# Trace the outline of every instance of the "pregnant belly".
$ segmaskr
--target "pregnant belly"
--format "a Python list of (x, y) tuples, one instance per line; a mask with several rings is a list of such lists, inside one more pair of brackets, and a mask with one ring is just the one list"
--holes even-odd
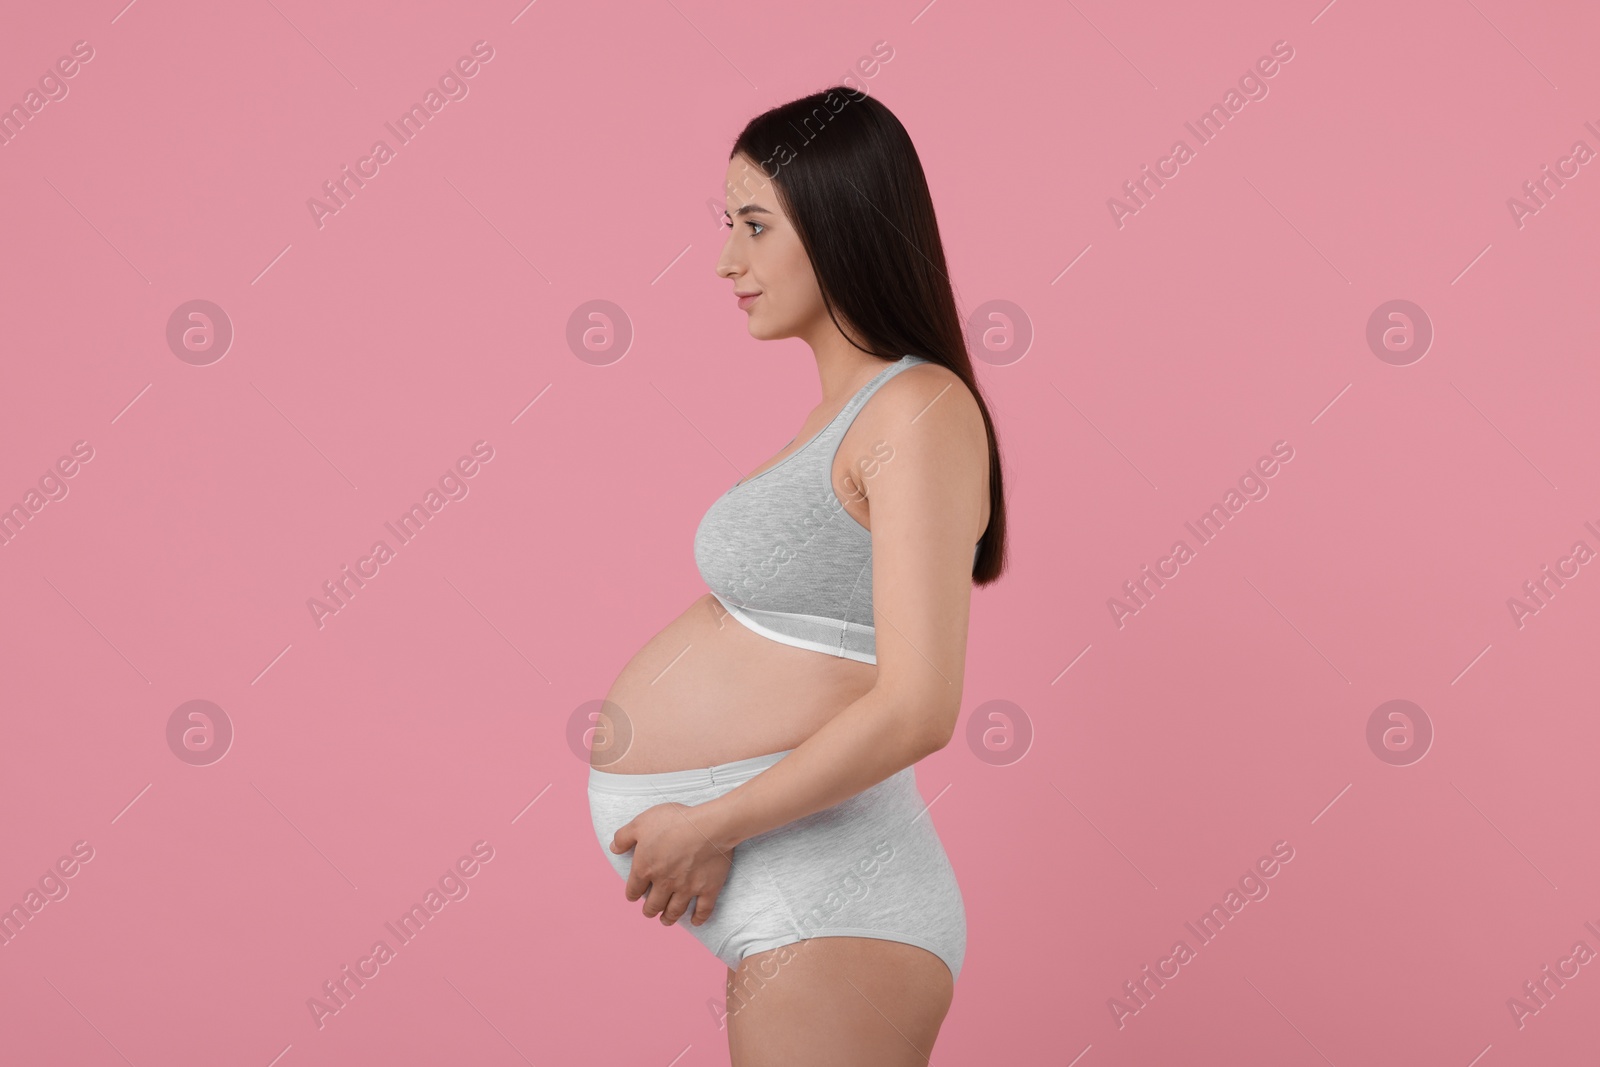
[(779, 643), (749, 630), (706, 593), (634, 655), (607, 691), (608, 713), (619, 722), (596, 736), (590, 763), (606, 771), (623, 774), (650, 773), (706, 767), (796, 747), (840, 711), (871, 689), (877, 674), (877, 666)]

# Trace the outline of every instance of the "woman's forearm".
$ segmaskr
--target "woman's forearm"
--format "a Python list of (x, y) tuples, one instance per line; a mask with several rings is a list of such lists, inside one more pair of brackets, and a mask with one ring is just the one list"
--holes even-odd
[(718, 798), (698, 806), (693, 819), (719, 847), (729, 849), (744, 840), (837, 804), (884, 780), (948, 743), (940, 720), (928, 714), (926, 701), (910, 701), (875, 688), (854, 702), (769, 769)]

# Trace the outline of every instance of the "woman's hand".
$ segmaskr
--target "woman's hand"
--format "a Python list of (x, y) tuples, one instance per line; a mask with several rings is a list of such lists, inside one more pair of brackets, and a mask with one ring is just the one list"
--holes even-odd
[(691, 925), (702, 925), (709, 917), (732, 864), (732, 847), (716, 844), (719, 833), (710, 814), (704, 808), (673, 802), (651, 807), (617, 830), (610, 848), (619, 855), (633, 849), (634, 857), (624, 893), (630, 902), (646, 896), (643, 914), (646, 918), (660, 914), (663, 925), (675, 924), (685, 912), (691, 898), (697, 898)]

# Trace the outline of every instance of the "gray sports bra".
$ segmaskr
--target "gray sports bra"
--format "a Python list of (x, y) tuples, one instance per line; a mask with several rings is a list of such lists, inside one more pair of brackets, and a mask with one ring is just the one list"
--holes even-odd
[(891, 363), (860, 390), (821, 432), (770, 468), (735, 485), (713, 503), (700, 522), (694, 541), (695, 560), (704, 582), (723, 607), (749, 629), (779, 642), (875, 665), (871, 533), (849, 514), (832, 489), (831, 469), (842, 438), (870, 397), (890, 378), (928, 359), (908, 354)]

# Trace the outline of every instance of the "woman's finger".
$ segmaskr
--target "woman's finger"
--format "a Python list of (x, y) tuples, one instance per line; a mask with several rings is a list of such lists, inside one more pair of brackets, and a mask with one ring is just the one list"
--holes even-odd
[(662, 912), (670, 901), (672, 894), (671, 886), (663, 886), (657, 883), (652, 883), (646, 893), (643, 914), (647, 918), (654, 917)]
[(701, 894), (697, 897), (695, 909), (690, 921), (692, 925), (698, 926), (708, 921), (722, 887), (720, 886), (710, 892)]
[(636, 900), (648, 892), (651, 882), (650, 878), (644, 869), (645, 865), (640, 863), (636, 856), (634, 862), (630, 868), (628, 877), (625, 883), (625, 898), (630, 901)]
[(689, 904), (694, 898), (681, 892), (676, 892), (672, 896), (670, 901), (661, 916), (661, 922), (665, 925), (672, 925), (677, 923), (681, 917), (688, 909)]

